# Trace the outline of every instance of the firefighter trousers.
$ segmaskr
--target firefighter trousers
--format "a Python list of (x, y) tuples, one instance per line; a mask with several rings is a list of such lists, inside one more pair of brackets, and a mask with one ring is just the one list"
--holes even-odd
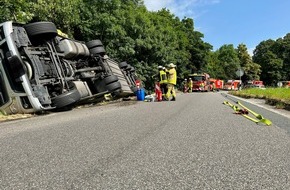
[(176, 98), (175, 85), (171, 84), (168, 84), (167, 86), (168, 90), (166, 94), (166, 98), (169, 100), (171, 96), (171, 94), (174, 99)]
[(165, 83), (161, 83), (160, 86), (162, 92), (162, 96), (165, 96), (167, 92), (167, 84)]

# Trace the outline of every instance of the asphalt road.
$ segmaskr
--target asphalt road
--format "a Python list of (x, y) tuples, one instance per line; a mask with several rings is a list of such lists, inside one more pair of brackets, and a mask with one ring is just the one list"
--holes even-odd
[(177, 102), (127, 102), (79, 109), (21, 120), (0, 123), (0, 189), (127, 189), (229, 189), (264, 189), (290, 189), (290, 119), (259, 107), (247, 104), (254, 110), (273, 121), (273, 126), (258, 125), (242, 116), (234, 114), (231, 108), (222, 104), (228, 98), (218, 93), (204, 93), (178, 94)]

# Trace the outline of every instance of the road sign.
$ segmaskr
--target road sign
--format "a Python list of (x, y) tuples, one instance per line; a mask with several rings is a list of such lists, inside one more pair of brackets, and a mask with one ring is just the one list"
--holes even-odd
[(236, 75), (239, 77), (240, 77), (244, 75), (244, 70), (240, 68), (236, 71)]

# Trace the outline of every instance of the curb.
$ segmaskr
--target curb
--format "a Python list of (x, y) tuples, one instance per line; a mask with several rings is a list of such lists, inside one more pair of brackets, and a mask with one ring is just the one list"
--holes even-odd
[[(281, 115), (290, 119), (290, 111), (285, 109), (278, 109), (271, 105), (267, 104), (266, 103), (266, 99), (259, 99), (253, 98), (247, 99), (249, 98), (244, 98), (237, 96), (226, 93), (223, 94), (227, 94), (225, 95), (230, 96), (237, 99), (242, 100), (242, 101), (250, 103), (256, 106), (267, 110), (277, 114)], [(259, 101), (261, 102), (258, 102)]]

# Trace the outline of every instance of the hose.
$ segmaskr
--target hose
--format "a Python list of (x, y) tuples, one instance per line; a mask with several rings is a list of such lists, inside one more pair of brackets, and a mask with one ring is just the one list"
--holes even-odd
[[(252, 121), (258, 124), (258, 123), (262, 123), (268, 126), (269, 126), (273, 123), (268, 119), (264, 118), (261, 114), (258, 114), (253, 111), (249, 109), (238, 101), (236, 103), (242, 107), (243, 108), (241, 108), (236, 105), (234, 105), (227, 101), (224, 101), (223, 104), (230, 106), (235, 112), (235, 114), (239, 114)], [(255, 116), (255, 118), (251, 117), (248, 114), (250, 113)]]

